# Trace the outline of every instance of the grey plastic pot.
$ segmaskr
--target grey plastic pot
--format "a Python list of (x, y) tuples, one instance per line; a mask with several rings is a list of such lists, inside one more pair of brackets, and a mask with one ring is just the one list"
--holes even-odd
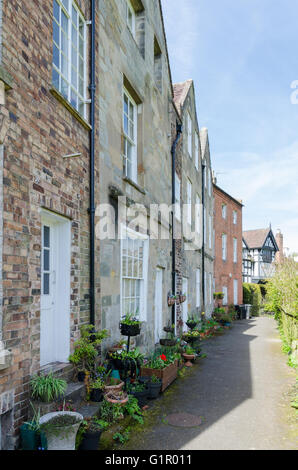
[(75, 450), (76, 436), (82, 421), (83, 421), (83, 417), (81, 414), (73, 412), (53, 412), (45, 415), (40, 418), (40, 426), (50, 422), (54, 418), (58, 416), (62, 416), (67, 415), (71, 416), (76, 417), (79, 422), (75, 424), (55, 429), (55, 432), (45, 427), (44, 432), (46, 436), (48, 445), (48, 450)]

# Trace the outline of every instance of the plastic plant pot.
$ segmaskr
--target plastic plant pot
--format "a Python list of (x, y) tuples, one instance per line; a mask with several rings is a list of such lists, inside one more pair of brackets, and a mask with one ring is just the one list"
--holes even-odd
[(100, 439), (101, 437), (102, 431), (98, 431), (96, 432), (86, 432), (83, 437), (81, 444), (79, 448), (79, 451), (84, 451), (99, 450)]
[(90, 400), (93, 402), (97, 402), (98, 403), (102, 401), (103, 399), (103, 391), (100, 389), (92, 389), (91, 392), (90, 396)]

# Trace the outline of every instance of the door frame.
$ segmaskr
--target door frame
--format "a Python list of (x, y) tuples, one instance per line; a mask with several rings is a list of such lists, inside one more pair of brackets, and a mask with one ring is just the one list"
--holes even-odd
[[(41, 221), (42, 227), (45, 225), (51, 227), (51, 238), (54, 244), (51, 248), (51, 263), (50, 270), (52, 274), (50, 277), (50, 284), (54, 289), (53, 293), (54, 297), (53, 316), (53, 330), (49, 335), (49, 332), (43, 331), (43, 323), (42, 321), (44, 306), (43, 292), (41, 291), (40, 306), (40, 365), (44, 366), (50, 363), (55, 362), (67, 363), (70, 352), (70, 290), (71, 278), (70, 274), (71, 268), (71, 221), (67, 218), (44, 209), (41, 212)], [(42, 245), (41, 257), (43, 254), (43, 229), (42, 232)], [(42, 266), (43, 260), (41, 258), (41, 277), (43, 273)], [(51, 345), (47, 348), (48, 340), (52, 341)], [(43, 282), (41, 278), (41, 288), (42, 290)]]

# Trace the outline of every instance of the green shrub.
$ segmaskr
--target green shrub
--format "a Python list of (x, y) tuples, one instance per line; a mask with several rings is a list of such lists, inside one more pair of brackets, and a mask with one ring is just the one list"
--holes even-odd
[(260, 310), (262, 306), (263, 300), (261, 288), (261, 286), (257, 284), (243, 283), (243, 300), (244, 304), (247, 304), (252, 305), (252, 314), (253, 316), (257, 316), (260, 314)]
[(275, 274), (267, 283), (267, 293), (265, 311), (273, 312), (278, 323), (283, 343), (283, 349), (290, 357), (290, 365), (294, 366), (297, 362), (298, 318), (298, 263), (292, 258), (286, 258), (282, 264), (277, 266)]

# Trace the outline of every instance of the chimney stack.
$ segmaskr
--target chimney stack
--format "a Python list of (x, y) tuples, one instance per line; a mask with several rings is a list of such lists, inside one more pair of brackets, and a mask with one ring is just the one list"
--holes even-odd
[(276, 236), (276, 240), (279, 250), (276, 255), (276, 262), (280, 264), (281, 263), (283, 262), (284, 258), (284, 253), (283, 238), (283, 234), (282, 234), (280, 229), (278, 229)]

